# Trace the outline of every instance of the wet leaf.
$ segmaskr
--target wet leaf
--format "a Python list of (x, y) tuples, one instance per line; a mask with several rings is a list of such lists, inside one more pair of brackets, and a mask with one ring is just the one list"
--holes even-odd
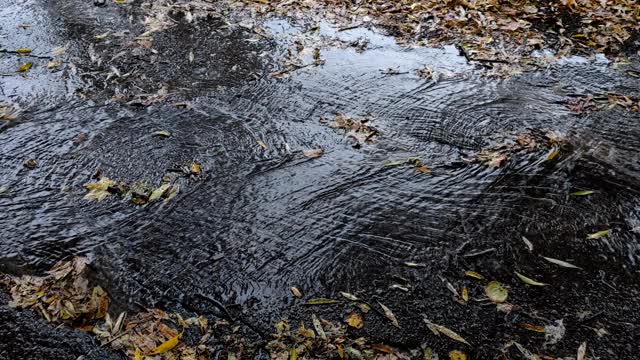
[(298, 288), (294, 287), (291, 287), (290, 289), (292, 293), (296, 298), (300, 298), (302, 297), (302, 293), (301, 292)]
[(387, 345), (381, 344), (375, 344), (371, 346), (371, 348), (379, 352), (381, 352), (386, 354), (390, 354), (394, 352), (394, 349), (391, 347)]
[(58, 60), (52, 60), (47, 63), (47, 67), (48, 69), (52, 69), (60, 67), (62, 64), (62, 62)]
[(465, 274), (466, 276), (474, 278), (479, 280), (483, 280), (485, 278), (482, 275), (474, 271), (466, 271)]
[(586, 238), (590, 240), (593, 240), (601, 238), (609, 234), (610, 230), (603, 230), (595, 233), (589, 234), (588, 234)]
[(391, 167), (404, 165), (407, 162), (403, 160), (399, 160), (401, 161), (388, 161), (383, 164), (386, 167)]
[(526, 237), (522, 236), (522, 239), (529, 250), (529, 251), (533, 251), (534, 246), (533, 245)]
[(153, 133), (152, 132), (152, 136), (164, 137), (168, 137), (172, 135), (171, 134), (169, 131), (165, 130), (159, 130), (161, 131), (157, 131)]
[(492, 302), (497, 303), (504, 303), (508, 297), (508, 291), (502, 285), (502, 284), (497, 281), (492, 281), (485, 286), (485, 292), (487, 296)]
[(192, 162), (190, 166), (190, 172), (194, 175), (199, 175), (201, 172), (201, 165), (195, 162)]
[(20, 48), (16, 50), (17, 53), (22, 54), (28, 54), (32, 52), (33, 51), (29, 48)]
[(149, 202), (155, 201), (161, 198), (167, 191), (171, 186), (170, 184), (164, 184), (159, 187), (153, 191), (149, 197)]
[(143, 360), (143, 356), (141, 351), (140, 349), (136, 347), (135, 351), (135, 355), (134, 356), (135, 360)]
[(577, 353), (577, 360), (584, 360), (585, 358), (587, 346), (587, 344), (588, 343), (584, 342), (579, 346)]
[(33, 159), (29, 159), (25, 161), (24, 160), (23, 165), (24, 167), (31, 170), (35, 169), (37, 166), (37, 161)]
[(95, 36), (94, 38), (98, 40), (102, 40), (106, 38), (110, 33), (110, 31), (108, 31), (106, 32)]
[(29, 70), (33, 65), (33, 63), (31, 62), (27, 62), (20, 66), (17, 70), (17, 72), (25, 72)]
[(364, 324), (362, 316), (358, 313), (356, 312), (352, 312), (354, 313), (349, 314), (346, 321), (348, 325), (354, 328), (359, 329), (363, 328)]
[(257, 140), (257, 143), (265, 150), (269, 149), (268, 148), (267, 144), (263, 141), (261, 140)]
[(572, 196), (585, 196), (590, 195), (594, 193), (594, 191), (590, 190), (583, 190), (575, 192), (569, 194)]
[(183, 333), (181, 331), (181, 333), (169, 339), (160, 345), (153, 349), (149, 355), (156, 355), (161, 354), (167, 352), (171, 350), (176, 346), (177, 346)]
[(521, 322), (520, 327), (527, 330), (541, 333), (545, 333), (545, 328), (544, 326), (534, 325), (526, 323), (522, 323)]
[(545, 161), (550, 161), (554, 159), (558, 154), (559, 153), (559, 149), (557, 147), (553, 147), (553, 148), (547, 155), (545, 159)]
[(303, 155), (308, 158), (316, 158), (320, 157), (324, 154), (324, 150), (322, 149), (313, 149), (309, 150), (305, 150), (303, 151)]
[(560, 266), (562, 267), (569, 268), (581, 269), (581, 268), (565, 261), (560, 260), (552, 258), (546, 257), (542, 257), (547, 261)]
[(430, 330), (437, 334), (443, 334), (448, 337), (456, 341), (466, 344), (470, 346), (470, 342), (469, 344), (465, 339), (455, 332), (441, 325), (436, 324), (426, 320), (425, 321)]
[(468, 302), (469, 298), (468, 293), (468, 289), (465, 287), (463, 287), (461, 293), (462, 299), (466, 302)]
[(520, 280), (529, 285), (536, 286), (546, 286), (549, 284), (539, 282), (527, 277), (524, 275), (518, 272), (515, 272), (515, 273), (518, 277)]
[(293, 347), (291, 347), (290, 351), (289, 360), (297, 360), (298, 358), (297, 350), (296, 350), (295, 346)]
[(84, 196), (84, 199), (91, 200), (95, 200), (99, 202), (103, 200), (112, 193), (107, 190), (111, 187), (116, 185), (115, 181), (105, 177), (102, 177), (99, 181), (92, 183), (85, 184), (84, 187), (90, 191)]
[(395, 327), (400, 328), (399, 322), (393, 312), (386, 306), (379, 302), (378, 303), (383, 310), (384, 313), (388, 320), (389, 319)]
[(354, 295), (349, 293), (344, 292), (340, 292), (341, 295), (348, 300), (353, 301), (360, 301), (360, 299)]
[(316, 332), (319, 336), (321, 339), (326, 340), (327, 338), (326, 334), (324, 330), (320, 321), (315, 314), (312, 314), (312, 320), (314, 328)]
[(371, 310), (370, 306), (364, 303), (358, 303), (357, 305), (361, 312), (365, 313), (365, 314), (369, 312)]
[(458, 350), (454, 350), (449, 353), (449, 356), (450, 360), (467, 360), (467, 356), (466, 353), (463, 352)]
[(337, 301), (332, 299), (322, 298), (313, 298), (315, 299), (310, 299), (304, 304), (307, 305), (328, 305), (337, 303)]
[(424, 360), (433, 360), (433, 351), (431, 347), (428, 347), (424, 349)]
[(422, 263), (408, 262), (406, 262), (403, 264), (409, 267), (417, 268), (421, 268), (426, 267), (426, 264)]

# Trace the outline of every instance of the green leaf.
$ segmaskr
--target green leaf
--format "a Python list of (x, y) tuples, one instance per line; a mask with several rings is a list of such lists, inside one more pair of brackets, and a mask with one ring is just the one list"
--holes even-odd
[(33, 65), (33, 63), (32, 62), (28, 62), (24, 64), (17, 69), (17, 72), (25, 72), (29, 70)]
[(508, 292), (502, 285), (502, 284), (497, 281), (492, 281), (484, 287), (486, 294), (492, 302), (497, 303), (501, 303), (505, 302), (508, 296)]
[(594, 193), (594, 191), (590, 190), (583, 190), (575, 192), (569, 194), (569, 195), (574, 196), (585, 196), (590, 195)]
[(522, 274), (518, 272), (515, 272), (515, 273), (518, 277), (520, 280), (529, 285), (536, 286), (546, 286), (549, 284), (539, 282), (527, 277)]
[(598, 232), (587, 235), (587, 239), (593, 240), (598, 239), (607, 235), (608, 235), (610, 230), (607, 229), (607, 230), (598, 231)]

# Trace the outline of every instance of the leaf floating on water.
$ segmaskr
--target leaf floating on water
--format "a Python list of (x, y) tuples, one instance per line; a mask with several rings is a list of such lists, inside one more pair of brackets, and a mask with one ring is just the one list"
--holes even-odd
[(526, 323), (522, 323), (521, 322), (520, 327), (527, 330), (541, 333), (545, 333), (545, 328), (544, 326), (534, 325)]
[(153, 191), (149, 197), (149, 202), (155, 201), (161, 198), (170, 187), (172, 185), (168, 184), (164, 184), (159, 187)]
[(177, 335), (171, 338), (160, 345), (153, 349), (149, 355), (156, 355), (164, 353), (169, 351), (175, 347), (176, 346), (177, 346), (183, 333), (182, 332)]
[(610, 230), (601, 230), (603, 231), (598, 231), (598, 232), (587, 235), (587, 239), (592, 240), (598, 239), (603, 237), (609, 234)]
[(135, 355), (134, 356), (135, 360), (143, 360), (143, 356), (141, 351), (140, 349), (136, 347), (135, 351)]
[(466, 302), (468, 302), (469, 299), (468, 290), (466, 287), (463, 287), (461, 293), (462, 299)]
[(84, 197), (84, 199), (89, 200), (95, 200), (99, 202), (103, 200), (112, 193), (108, 192), (109, 187), (116, 185), (116, 181), (110, 179), (103, 176), (99, 181), (92, 183), (85, 184), (84, 187), (90, 191)]
[(293, 295), (297, 298), (301, 298), (302, 296), (302, 294), (300, 290), (296, 287), (291, 287), (290, 289)]
[(569, 268), (581, 269), (581, 268), (565, 261), (560, 260), (552, 258), (546, 257), (542, 257), (546, 260), (562, 267)]
[(326, 340), (327, 338), (326, 334), (319, 319), (318, 318), (315, 314), (312, 314), (312, 322), (315, 330), (321, 339)]
[(536, 286), (546, 286), (549, 284), (539, 282), (527, 277), (524, 275), (518, 272), (515, 272), (515, 273), (518, 277), (520, 280), (529, 285)]
[(322, 149), (311, 149), (309, 150), (303, 150), (303, 155), (308, 158), (316, 158), (320, 157), (324, 154), (324, 150)]
[(106, 32), (95, 36), (94, 38), (98, 40), (102, 40), (106, 38), (110, 33), (110, 31), (108, 31)]
[(387, 354), (392, 354), (394, 351), (395, 350), (391, 347), (387, 345), (381, 344), (374, 344), (376, 345), (372, 345), (371, 348), (377, 351)]
[(193, 175), (199, 175), (201, 172), (201, 165), (195, 162), (192, 162), (190, 166), (190, 170)]
[(581, 190), (583, 191), (579, 191), (571, 193), (568, 195), (575, 196), (585, 196), (590, 195), (594, 193), (594, 191), (590, 190)]
[(584, 360), (585, 358), (587, 346), (587, 344), (588, 343), (584, 342), (579, 346), (577, 353), (577, 360)]
[(32, 52), (33, 51), (29, 48), (20, 48), (16, 50), (17, 53), (22, 54), (28, 54)]
[(33, 65), (33, 63), (32, 62), (28, 62), (24, 64), (17, 69), (17, 72), (25, 72), (29, 70)]
[(402, 160), (398, 161), (388, 161), (383, 164), (386, 167), (391, 167), (404, 165), (406, 161)]
[(328, 305), (337, 303), (337, 301), (332, 299), (322, 298), (313, 298), (315, 299), (310, 299), (304, 304), (307, 305)]
[(346, 321), (348, 325), (354, 328), (359, 329), (363, 328), (364, 324), (362, 316), (358, 313), (356, 312), (352, 312), (354, 313), (349, 314)]
[(492, 281), (485, 286), (485, 292), (488, 298), (494, 303), (504, 303), (508, 297), (508, 291), (502, 285), (502, 284), (497, 281)]
[(559, 149), (557, 147), (553, 147), (553, 148), (548, 154), (545, 159), (545, 161), (550, 161), (555, 158), (558, 154), (559, 153)]
[(297, 360), (298, 358), (297, 350), (296, 350), (295, 346), (290, 349), (290, 353), (289, 360)]
[(47, 68), (50, 69), (54, 69), (60, 67), (62, 64), (62, 62), (58, 60), (52, 60), (47, 63)]
[(161, 131), (157, 131), (151, 134), (154, 136), (163, 137), (167, 137), (171, 136), (171, 133), (169, 131), (165, 130), (159, 130)]
[(445, 335), (450, 338), (454, 340), (468, 345), (471, 346), (465, 339), (455, 332), (445, 327), (431, 322), (425, 319), (425, 321), (430, 330), (437, 334), (440, 333)]
[(423, 350), (424, 352), (424, 360), (433, 360), (433, 351), (431, 347), (428, 347)]
[(533, 245), (526, 237), (522, 236), (522, 239), (529, 250), (529, 251), (533, 251), (534, 246)]
[(263, 141), (261, 140), (257, 140), (257, 143), (265, 150), (269, 149), (268, 148), (267, 144)]
[(471, 277), (479, 280), (483, 280), (485, 278), (482, 275), (474, 271), (465, 271), (465, 275), (469, 277)]
[(340, 292), (341, 295), (348, 300), (353, 301), (360, 301), (360, 299), (354, 295), (349, 293), (344, 292)]
[(449, 356), (450, 360), (467, 360), (467, 355), (463, 352), (458, 350), (454, 350), (449, 353)]
[(400, 328), (399, 322), (391, 310), (383, 304), (379, 302), (378, 303), (383, 310), (385, 315), (392, 323), (395, 327)]
[(369, 312), (371, 309), (369, 305), (364, 303), (358, 303), (357, 305), (361, 312), (365, 313), (365, 314)]
[(409, 267), (417, 268), (421, 268), (426, 267), (426, 264), (422, 263), (408, 262), (406, 262), (403, 264)]

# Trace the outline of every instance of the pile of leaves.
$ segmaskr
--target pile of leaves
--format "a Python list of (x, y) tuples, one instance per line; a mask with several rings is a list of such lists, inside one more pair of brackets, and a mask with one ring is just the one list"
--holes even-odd
[(563, 150), (569, 145), (565, 137), (551, 131), (546, 132), (540, 131), (531, 131), (531, 132), (519, 134), (505, 142), (499, 145), (485, 149), (476, 154), (470, 159), (464, 159), (470, 162), (479, 162), (493, 168), (499, 168), (505, 165), (510, 157), (515, 154), (522, 153), (534, 153), (540, 151), (545, 151), (543, 161), (551, 161)]
[(375, 142), (379, 134), (379, 131), (373, 127), (369, 125), (370, 118), (355, 119), (340, 113), (337, 113), (333, 121), (330, 121), (323, 117), (321, 117), (320, 122), (326, 124), (331, 128), (344, 130), (344, 135), (348, 138), (354, 141), (353, 146), (358, 148), (365, 144), (370, 144)]
[(324, 19), (332, 18), (342, 23), (355, 22), (356, 26), (371, 23), (385, 28), (402, 43), (435, 45), (456, 44), (467, 59), (498, 68), (508, 64), (511, 72), (518, 72), (532, 66), (537, 68), (549, 60), (532, 56), (537, 49), (550, 48), (556, 50), (558, 55), (603, 53), (613, 55), (638, 50), (634, 43), (640, 34), (640, 3), (634, 0), (429, 0), (422, 1), (408, 0), (389, 1), (385, 0), (351, 0), (281, 1), (243, 0), (247, 3), (255, 5), (265, 13), (275, 13), (305, 17), (313, 13), (320, 13)]
[(619, 107), (631, 112), (640, 112), (640, 98), (638, 97), (624, 95), (613, 93), (607, 93), (605, 94), (591, 95), (579, 97), (564, 104), (572, 113), (580, 114), (586, 111), (598, 111), (612, 109), (616, 107)]
[(21, 309), (32, 309), (39, 313), (48, 321), (54, 323), (65, 323), (83, 326), (106, 316), (109, 304), (109, 299), (105, 291), (99, 286), (89, 288), (87, 258), (75, 257), (71, 261), (59, 262), (50, 269), (45, 276), (37, 276), (25, 275), (20, 277), (6, 276), (0, 278), (5, 286), (9, 288), (12, 299), (10, 306)]

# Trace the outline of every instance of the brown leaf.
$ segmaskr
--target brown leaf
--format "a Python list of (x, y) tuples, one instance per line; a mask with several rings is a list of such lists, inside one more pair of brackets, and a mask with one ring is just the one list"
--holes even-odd
[(379, 302), (378, 303), (383, 310), (383, 311), (385, 315), (392, 323), (395, 327), (400, 328), (399, 322), (398, 321), (393, 312), (386, 306)]

